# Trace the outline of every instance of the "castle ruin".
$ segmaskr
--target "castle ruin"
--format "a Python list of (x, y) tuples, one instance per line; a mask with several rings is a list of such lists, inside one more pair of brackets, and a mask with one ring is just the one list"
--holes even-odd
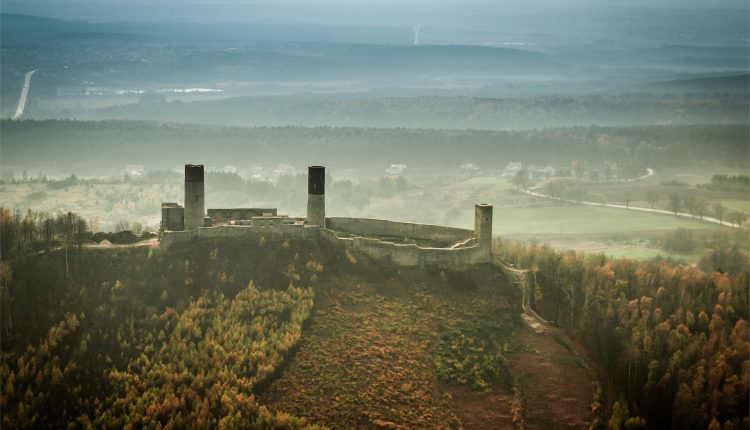
[(161, 246), (167, 250), (174, 244), (199, 238), (228, 237), (255, 239), (270, 237), (322, 240), (343, 248), (361, 252), (377, 260), (390, 262), (402, 266), (439, 266), (451, 268), (463, 268), (474, 264), (493, 262), (492, 247), (492, 225), (493, 209), (492, 205), (481, 203), (475, 205), (475, 226), (473, 230), (433, 225), (364, 218), (326, 217), (325, 206), (325, 166), (308, 166), (308, 191), (307, 214), (306, 218), (297, 218), (279, 214), (276, 208), (231, 208), (205, 209), (204, 166), (187, 164), (185, 168), (185, 194), (184, 207), (176, 203), (162, 203), (160, 235)]

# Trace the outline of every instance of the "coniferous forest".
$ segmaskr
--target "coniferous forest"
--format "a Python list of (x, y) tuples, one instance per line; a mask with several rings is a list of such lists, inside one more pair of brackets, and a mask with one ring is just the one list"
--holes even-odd
[(535, 281), (536, 310), (544, 317), (563, 327), (565, 331), (585, 345), (612, 377), (621, 396), (613, 406), (611, 418), (599, 417), (592, 426), (596, 428), (627, 428), (647, 423), (650, 428), (684, 428), (738, 429), (748, 427), (748, 390), (750, 386), (750, 328), (748, 324), (748, 277), (750, 272), (746, 256), (742, 267), (726, 273), (719, 264), (709, 271), (665, 261), (636, 261), (628, 259), (614, 259), (572, 251), (558, 253), (548, 246), (527, 246), (505, 242), (499, 249), (506, 260), (529, 269)]

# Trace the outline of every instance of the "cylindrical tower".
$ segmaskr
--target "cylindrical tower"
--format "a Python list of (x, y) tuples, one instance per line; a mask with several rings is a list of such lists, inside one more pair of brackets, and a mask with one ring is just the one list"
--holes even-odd
[(488, 253), (491, 252), (492, 242), (492, 230), (493, 206), (485, 203), (477, 203), (475, 206), (475, 234), (479, 246), (487, 251)]
[(308, 224), (317, 225), (325, 229), (325, 166), (308, 166), (308, 191), (307, 220)]
[(205, 208), (204, 181), (204, 165), (197, 165), (185, 164), (185, 181), (184, 188), (185, 192), (184, 209), (184, 226), (185, 230), (190, 230), (195, 229), (204, 225)]

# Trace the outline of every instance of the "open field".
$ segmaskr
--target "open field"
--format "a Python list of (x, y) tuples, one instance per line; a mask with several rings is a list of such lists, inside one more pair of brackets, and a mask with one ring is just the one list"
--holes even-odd
[[(694, 229), (717, 228), (708, 223), (666, 215), (636, 212), (609, 208), (595, 207), (580, 205), (561, 205), (557, 206), (527, 207), (517, 207), (505, 208), (496, 206), (493, 225), (493, 233), (497, 235), (530, 235), (573, 234), (624, 233), (661, 231), (679, 228)], [(457, 227), (472, 228), (473, 224), (466, 222), (460, 222)], [(460, 218), (468, 221), (471, 211), (467, 210)]]
[(744, 199), (745, 200), (731, 199), (725, 200), (720, 200), (720, 203), (727, 207), (730, 210), (743, 211), (741, 212), (750, 213), (750, 200)]
[(688, 168), (680, 168), (670, 167), (659, 169), (659, 173), (664, 180), (672, 180), (682, 182), (690, 186), (708, 183), (713, 175), (748, 175), (747, 169), (736, 168), (716, 165), (714, 166), (700, 166)]

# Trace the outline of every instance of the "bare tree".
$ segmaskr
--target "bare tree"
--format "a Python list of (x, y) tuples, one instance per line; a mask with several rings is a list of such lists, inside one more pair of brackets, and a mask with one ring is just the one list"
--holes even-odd
[(675, 214), (677, 214), (680, 210), (682, 206), (682, 200), (680, 196), (676, 194), (673, 194), (669, 196), (669, 206), (671, 211)]
[(705, 214), (707, 210), (707, 203), (705, 199), (701, 198), (695, 200), (694, 205), (694, 210), (696, 216), (697, 214), (701, 220)]
[(727, 207), (723, 205), (719, 202), (715, 202), (712, 207), (713, 209), (714, 214), (720, 222), (720, 223), (723, 221), (723, 217), (726, 211)]
[(683, 197), (684, 206), (692, 216), (696, 215), (696, 198), (691, 195), (687, 195)]

